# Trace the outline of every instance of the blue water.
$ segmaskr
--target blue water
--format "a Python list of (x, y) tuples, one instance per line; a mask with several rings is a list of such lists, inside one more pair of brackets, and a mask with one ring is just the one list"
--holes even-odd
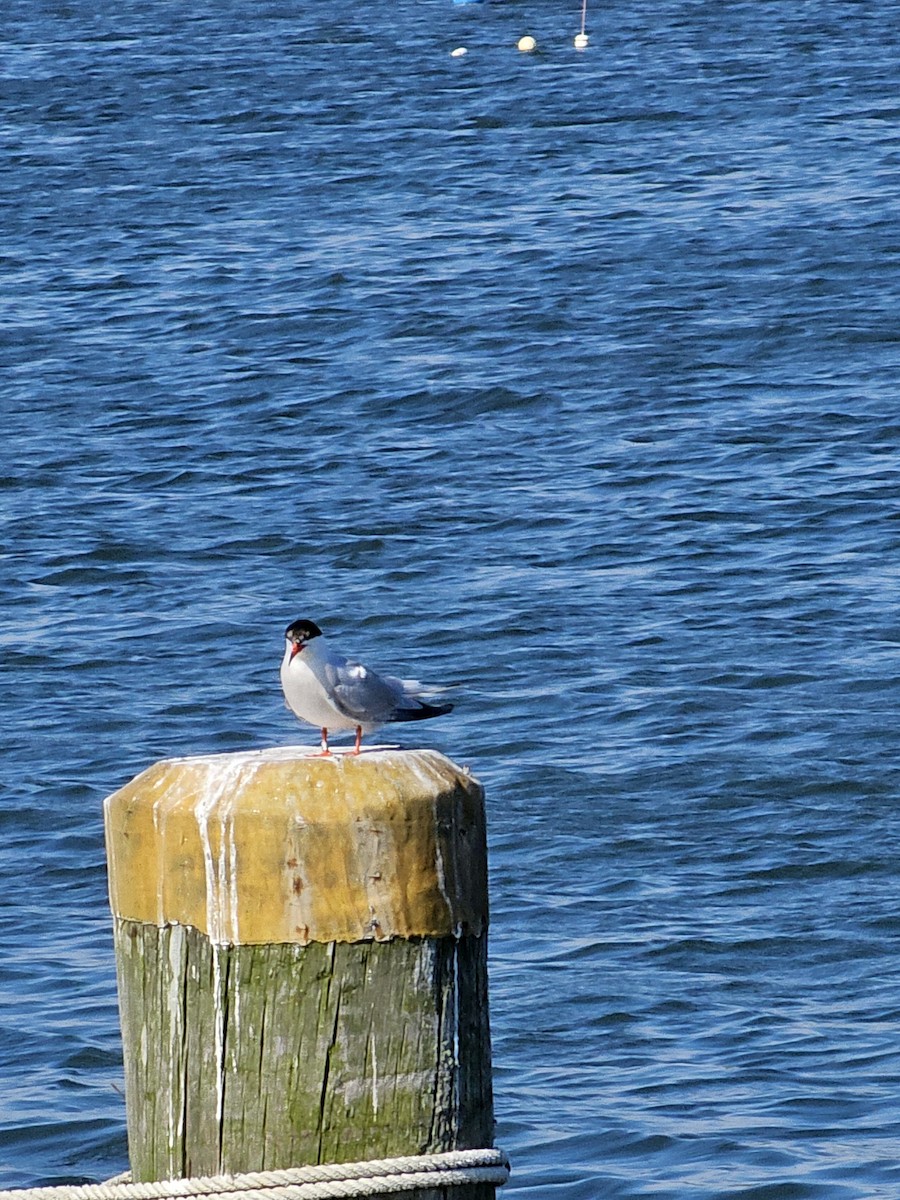
[[(312, 616), (346, 652), (453, 689), (454, 716), (397, 733), (470, 765), (488, 788), (492, 882), (491, 992), (498, 1134), (515, 1167), (506, 1195), (551, 1200), (639, 1197), (846, 1200), (900, 1195), (900, 745), (898, 224), (900, 7), (871, 0), (674, 0), (589, 7), (587, 51), (573, 50), (581, 5), (519, 0), (458, 6), (447, 0), (372, 0), (368, 4), (157, 0), (4, 0), (0, 26), (0, 300), (2, 750), (0, 772), (0, 1185), (102, 1179), (126, 1167), (124, 1106), (100, 801), (156, 758), (306, 740), (282, 704), (277, 673), (286, 622)], [(522, 33), (538, 39), (535, 55), (515, 51)]]

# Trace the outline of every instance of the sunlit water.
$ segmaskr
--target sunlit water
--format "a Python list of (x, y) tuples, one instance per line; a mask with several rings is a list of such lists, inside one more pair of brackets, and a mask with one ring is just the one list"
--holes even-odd
[[(363, 5), (6, 0), (0, 23), (0, 151), (3, 475), (0, 494), (3, 727), (0, 827), (0, 1183), (102, 1179), (126, 1167), (124, 1109), (100, 800), (158, 757), (309, 740), (282, 705), (277, 672), (286, 622), (313, 616), (342, 648), (385, 668), (451, 687), (454, 715), (396, 735), (409, 746), (422, 739), (472, 768), (488, 787), (493, 905), (491, 976), (498, 1139), (515, 1164), (507, 1194), (567, 1200), (615, 1197), (896, 1198), (900, 1076), (898, 465), (898, 7), (836, 0), (591, 5), (588, 50), (574, 51), (580, 5), (379, 0)], [(534, 56), (514, 49), (526, 31), (539, 42)]]

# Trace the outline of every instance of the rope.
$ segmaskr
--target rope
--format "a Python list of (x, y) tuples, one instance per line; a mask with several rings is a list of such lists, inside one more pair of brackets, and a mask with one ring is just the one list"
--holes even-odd
[(273, 1171), (146, 1182), (120, 1182), (126, 1175), (102, 1184), (43, 1187), (0, 1192), (0, 1200), (189, 1200), (194, 1197), (228, 1196), (230, 1200), (351, 1200), (358, 1197), (382, 1196), (422, 1188), (441, 1188), (479, 1184), (504, 1185), (510, 1175), (507, 1156), (499, 1149), (453, 1151), (435, 1154), (391, 1158), (366, 1162), (313, 1166)]

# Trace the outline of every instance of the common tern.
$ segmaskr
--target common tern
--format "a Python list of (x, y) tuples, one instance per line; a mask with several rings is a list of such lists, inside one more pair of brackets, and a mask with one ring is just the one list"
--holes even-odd
[(321, 729), (321, 754), (329, 757), (328, 731), (356, 730), (354, 753), (359, 754), (363, 732), (368, 734), (387, 722), (405, 722), (441, 716), (451, 711), (453, 704), (432, 704), (423, 700), (419, 685), (390, 676), (382, 676), (361, 664), (329, 649), (318, 625), (309, 619), (299, 619), (292, 622), (285, 631), (286, 647), (280, 670), (280, 677), (287, 705), (299, 719)]

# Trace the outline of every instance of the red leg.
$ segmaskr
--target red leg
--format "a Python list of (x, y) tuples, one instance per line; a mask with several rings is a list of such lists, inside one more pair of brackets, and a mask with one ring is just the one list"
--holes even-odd
[(327, 757), (331, 757), (331, 752), (328, 746), (327, 728), (323, 727), (321, 730), (321, 749), (316, 756)]
[(354, 754), (358, 755), (360, 753), (362, 733), (362, 727), (357, 724)]

